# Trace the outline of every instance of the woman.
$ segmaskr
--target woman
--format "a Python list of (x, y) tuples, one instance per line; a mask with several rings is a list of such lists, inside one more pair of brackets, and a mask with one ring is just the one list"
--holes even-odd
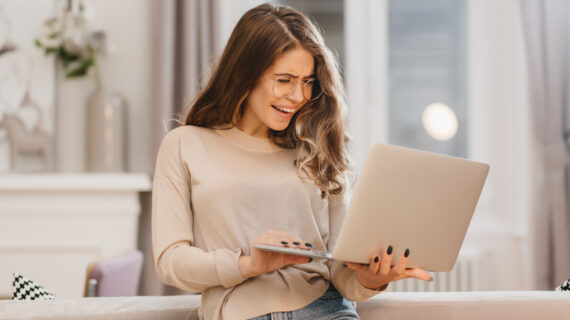
[(403, 257), (398, 265), (391, 267), (391, 248), (372, 257), (369, 265), (311, 260), (305, 257), (265, 252), (251, 246), (256, 243), (279, 245), (307, 249), (332, 250), (347, 207), (345, 199), (349, 158), (345, 148), (346, 134), (345, 106), (338, 68), (318, 31), (304, 15), (290, 8), (264, 4), (247, 11), (236, 25), (213, 76), (184, 119), (185, 125), (173, 130), (165, 137), (158, 155), (153, 190), (153, 245), (157, 272), (164, 282), (182, 289), (202, 293), (200, 316), (207, 319), (269, 319), (271, 313), (286, 312), (281, 315), (302, 318), (332, 318), (359, 319), (351, 301), (365, 300), (385, 289), (390, 281), (411, 277), (428, 280), (430, 274), (420, 269), (406, 269), (407, 257)]

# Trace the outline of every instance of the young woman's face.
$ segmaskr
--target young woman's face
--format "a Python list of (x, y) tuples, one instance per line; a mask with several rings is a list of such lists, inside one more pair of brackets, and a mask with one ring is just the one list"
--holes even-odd
[(257, 85), (247, 98), (243, 117), (239, 127), (244, 132), (251, 135), (261, 137), (267, 137), (269, 129), (281, 131), (287, 128), (293, 115), (307, 102), (307, 89), (304, 82), (315, 78), (313, 73), (314, 67), (314, 59), (310, 52), (303, 48), (299, 47), (288, 51), (278, 58), (274, 62), (264, 73), (258, 81)]

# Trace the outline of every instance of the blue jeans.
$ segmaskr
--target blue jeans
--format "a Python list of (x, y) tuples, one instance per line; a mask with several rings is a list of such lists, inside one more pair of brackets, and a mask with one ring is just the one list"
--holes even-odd
[(293, 320), (310, 319), (321, 320), (360, 319), (352, 303), (346, 299), (335, 289), (331, 284), (327, 291), (318, 299), (307, 306), (293, 311), (285, 312), (275, 312), (250, 319), (252, 320)]

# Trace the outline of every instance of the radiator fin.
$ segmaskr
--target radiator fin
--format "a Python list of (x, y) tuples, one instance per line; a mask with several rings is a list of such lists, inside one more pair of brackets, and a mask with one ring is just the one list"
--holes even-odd
[(455, 291), (474, 291), (478, 290), (483, 270), (482, 259), (483, 256), (481, 250), (474, 248), (464, 248), (460, 253), (453, 269), (449, 272), (435, 272), (431, 274), (435, 281), (429, 282), (413, 279), (405, 279), (391, 283), (387, 291), (398, 292), (412, 292)]

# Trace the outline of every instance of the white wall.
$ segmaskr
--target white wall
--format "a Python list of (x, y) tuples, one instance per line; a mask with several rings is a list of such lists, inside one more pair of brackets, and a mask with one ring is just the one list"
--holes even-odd
[(346, 66), (346, 87), (348, 102), (349, 131), (354, 135), (351, 144), (350, 153), (358, 167), (363, 164), (367, 149), (373, 141), (388, 143), (389, 124), (388, 119), (388, 53), (387, 49), (388, 41), (388, 5), (387, 0), (344, 1), (345, 16), (344, 31)]
[(486, 186), (478, 205), (477, 213), (472, 222), (466, 244), (479, 246), (485, 249), (486, 259), (491, 270), (487, 285), (489, 289), (530, 289), (532, 285), (529, 260), (530, 252), (528, 218), (532, 210), (533, 151), (527, 92), (525, 53), (520, 15), (519, 3), (515, 0), (494, 1), (490, 0), (471, 0), (468, 5), (469, 19), (469, 94), (470, 126), (469, 143), (471, 156), (491, 164), (491, 168)]
[(128, 171), (135, 172), (151, 172), (153, 162), (149, 142), (151, 138), (150, 123), (150, 117), (152, 105), (153, 82), (152, 73), (152, 34), (154, 26), (151, 5), (152, 0), (98, 0), (88, 2), (94, 7), (96, 25), (106, 31), (112, 51), (109, 55), (101, 60), (101, 70), (103, 81), (109, 90), (116, 91), (123, 95), (128, 101), (128, 141), (127, 145)]

